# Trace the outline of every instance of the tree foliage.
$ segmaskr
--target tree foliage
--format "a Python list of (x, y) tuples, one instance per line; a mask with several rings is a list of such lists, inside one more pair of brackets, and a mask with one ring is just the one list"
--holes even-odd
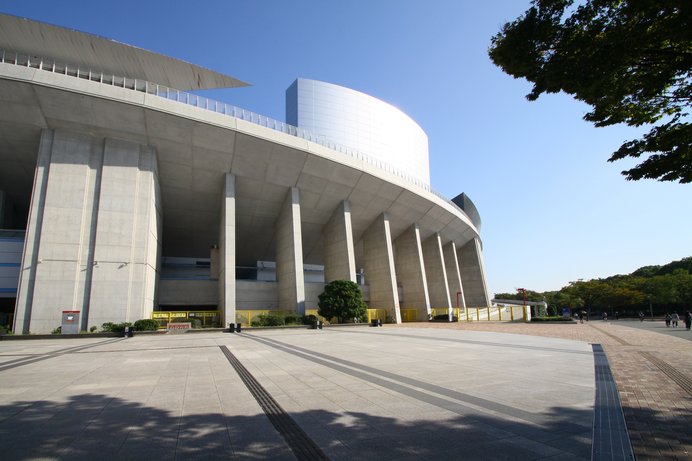
[(360, 288), (355, 282), (344, 280), (336, 280), (326, 284), (323, 293), (319, 295), (318, 310), (319, 315), (325, 318), (330, 319), (336, 317), (340, 324), (346, 319), (362, 319), (366, 317), (367, 311), (367, 307), (362, 298), (362, 294)]
[(525, 78), (534, 85), (526, 99), (535, 100), (542, 94), (563, 91), (593, 108), (583, 118), (599, 127), (623, 123), (634, 126), (658, 124), (640, 139), (626, 142), (609, 157), (611, 162), (628, 157), (645, 158), (642, 162), (623, 173), (629, 181), (647, 178), (684, 183), (692, 182), (692, 125), (687, 121), (692, 100), (692, 3), (688, 0), (586, 0), (575, 6), (573, 0), (533, 0), (531, 7), (515, 21), (505, 24), (500, 32), (492, 38), (489, 54), (493, 62), (515, 78)]
[[(628, 275), (617, 275), (601, 279), (573, 282), (557, 291), (540, 293), (527, 289), (527, 300), (546, 300), (550, 311), (554, 314), (558, 314), (564, 306), (573, 309), (585, 309), (597, 311), (629, 311), (649, 310), (649, 302), (658, 313), (686, 310), (692, 305), (692, 256), (661, 266), (645, 266)], [(495, 299), (522, 299), (522, 292), (515, 293), (497, 293)]]

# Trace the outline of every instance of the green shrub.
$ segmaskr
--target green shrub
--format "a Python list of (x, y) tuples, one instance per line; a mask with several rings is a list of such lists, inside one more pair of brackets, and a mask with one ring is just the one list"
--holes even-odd
[(124, 322), (117, 324), (111, 322), (107, 322), (102, 324), (102, 331), (107, 332), (124, 332), (125, 328), (129, 327), (133, 325), (129, 322)]
[(313, 325), (318, 319), (316, 315), (311, 314), (309, 315), (303, 315), (301, 319), (303, 325)]
[(54, 335), (60, 335), (61, 333), (61, 326), (58, 326), (58, 327), (53, 330), (52, 330), (51, 334)]
[(346, 280), (335, 280), (326, 284), (323, 293), (319, 294), (318, 311), (319, 315), (327, 319), (337, 318), (339, 323), (343, 323), (347, 319), (362, 319), (367, 318), (367, 306), (362, 299), (362, 293), (359, 286), (354, 282)]
[(284, 318), (282, 315), (275, 313), (270, 313), (266, 314), (261, 314), (254, 318), (251, 322), (251, 326), (255, 327), (262, 326), (281, 326), (286, 323)]
[(299, 318), (295, 315), (289, 314), (284, 317), (284, 323), (287, 325), (291, 325), (300, 324)]
[(134, 324), (134, 328), (138, 331), (157, 331), (159, 328), (159, 324), (157, 320), (151, 319), (139, 319)]
[(556, 321), (558, 322), (563, 321), (570, 322), (573, 320), (571, 317), (553, 316), (545, 316), (541, 317), (533, 317), (531, 318), (531, 322), (545, 322), (549, 321), (551, 322)]
[(96, 332), (98, 328), (97, 326), (91, 326), (89, 330), (92, 333)]
[(196, 318), (192, 317), (194, 318), (190, 318), (187, 320), (191, 323), (191, 327), (194, 329), (201, 329), (202, 327), (202, 320), (198, 318)]

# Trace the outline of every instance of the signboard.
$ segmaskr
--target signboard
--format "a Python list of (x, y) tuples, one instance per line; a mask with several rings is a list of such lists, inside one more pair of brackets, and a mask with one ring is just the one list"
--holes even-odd
[(185, 333), (186, 331), (191, 329), (191, 322), (171, 322), (173, 323), (168, 323), (167, 328), (169, 332), (174, 333)]
[(80, 311), (62, 311), (61, 334), (79, 334), (80, 324)]
[(571, 312), (570, 308), (566, 307), (563, 307), (562, 310), (562, 316), (565, 318), (570, 318), (571, 316)]

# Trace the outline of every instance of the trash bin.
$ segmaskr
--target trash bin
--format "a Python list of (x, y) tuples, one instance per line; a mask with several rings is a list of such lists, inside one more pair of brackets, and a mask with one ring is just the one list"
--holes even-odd
[(134, 327), (125, 327), (123, 333), (123, 337), (129, 337), (129, 338), (133, 337), (134, 331)]
[(229, 333), (234, 333), (235, 331), (235, 323), (229, 323)]
[(235, 330), (238, 333), (240, 333), (242, 328), (241, 325), (243, 324), (239, 323), (234, 324), (236, 325)]
[(318, 321), (317, 324), (318, 329), (322, 330), (321, 329), (323, 328), (323, 323), (322, 321)]

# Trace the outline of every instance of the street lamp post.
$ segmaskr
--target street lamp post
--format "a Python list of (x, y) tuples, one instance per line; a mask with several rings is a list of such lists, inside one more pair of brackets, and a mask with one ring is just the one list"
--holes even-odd
[(526, 301), (526, 292), (525, 288), (517, 288), (517, 291), (521, 291), (523, 295), (523, 311), (524, 321), (527, 321)]

